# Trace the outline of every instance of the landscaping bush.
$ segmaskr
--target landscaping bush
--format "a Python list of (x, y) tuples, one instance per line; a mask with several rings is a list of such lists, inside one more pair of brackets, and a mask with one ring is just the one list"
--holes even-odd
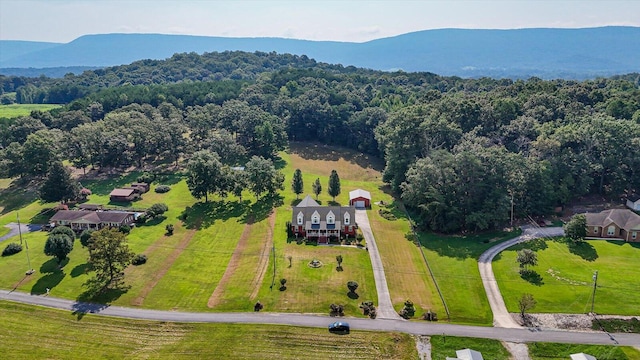
[(167, 224), (165, 227), (167, 237), (173, 235), (174, 229), (174, 225), (172, 224)]
[(158, 185), (155, 189), (154, 191), (157, 193), (166, 193), (170, 191), (171, 189), (171, 187), (167, 185)]
[(397, 217), (390, 211), (386, 209), (382, 208), (378, 211), (380, 215), (380, 216), (387, 220), (394, 221), (392, 220), (397, 220)]
[(344, 306), (339, 304), (332, 303), (330, 306), (330, 316), (344, 316)]
[(9, 256), (20, 252), (21, 250), (22, 252), (22, 245), (15, 243), (9, 243), (5, 248), (2, 253), (2, 256)]
[(367, 302), (362, 302), (359, 307), (363, 309), (363, 313), (364, 315), (368, 315), (371, 319), (375, 319), (377, 315), (377, 311), (372, 301), (365, 301)]
[(152, 206), (147, 209), (146, 215), (150, 218), (155, 218), (155, 217), (163, 215), (167, 210), (168, 212), (168, 207), (166, 204), (162, 203), (158, 203), (151, 205)]
[(133, 258), (132, 263), (132, 264), (136, 266), (144, 264), (147, 262), (147, 256), (143, 254), (138, 254)]
[(415, 309), (414, 304), (410, 300), (406, 300), (403, 308), (399, 313), (399, 315), (405, 319), (409, 319), (415, 315)]
[(135, 219), (135, 223), (138, 224), (145, 224), (148, 219), (146, 215), (141, 215), (137, 218)]
[(126, 225), (122, 225), (119, 227), (119, 231), (125, 234), (129, 234), (131, 230), (131, 228), (130, 226), (125, 224)]
[(427, 312), (423, 314), (422, 318), (423, 320), (432, 321), (437, 321), (437, 313), (433, 312), (432, 313), (429, 309)]

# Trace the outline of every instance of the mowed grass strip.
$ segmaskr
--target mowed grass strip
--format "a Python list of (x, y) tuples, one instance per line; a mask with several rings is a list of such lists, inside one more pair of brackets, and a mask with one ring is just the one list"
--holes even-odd
[[(593, 284), (592, 275), (598, 269), (598, 284), (593, 311), (600, 314), (629, 315), (640, 315), (640, 299), (637, 295), (640, 288), (640, 278), (637, 273), (637, 266), (640, 261), (640, 244), (598, 240), (590, 240), (578, 245), (570, 245), (563, 242), (553, 241), (526, 243), (504, 250), (493, 264), (494, 272), (509, 312), (518, 312), (518, 299), (525, 293), (532, 293), (538, 304), (531, 312), (569, 313), (586, 313), (591, 311)], [(516, 260), (517, 250), (528, 247), (533, 249), (537, 252), (538, 265), (530, 268), (540, 274), (540, 280), (532, 283), (520, 277), (518, 264)]]
[(35, 110), (44, 111), (48, 111), (56, 108), (61, 107), (61, 105), (51, 104), (10, 104), (6, 105), (0, 105), (0, 118), (13, 118), (23, 116), (28, 116), (31, 112)]
[[(425, 253), (451, 314), (451, 322), (489, 325), (492, 321), (492, 314), (480, 276), (477, 261), (480, 255), (487, 249), (502, 241), (518, 236), (520, 231), (513, 232), (501, 232), (464, 236), (444, 236), (431, 233), (419, 233), (420, 240), (424, 248)], [(446, 314), (439, 312), (438, 317), (442, 320), (446, 319)]]
[[(395, 309), (399, 311), (403, 308), (404, 302), (408, 299), (414, 302), (416, 309), (416, 318), (429, 310), (438, 314), (441, 320), (446, 319), (443, 305), (440, 299), (425, 262), (418, 247), (404, 236), (410, 232), (410, 226), (405, 214), (398, 208), (389, 195), (381, 195), (386, 206), (374, 205), (369, 214), (369, 218), (384, 265), (387, 282)], [(378, 209), (386, 209), (392, 212), (397, 220), (387, 220), (379, 214)]]
[(640, 359), (640, 351), (630, 347), (625, 347), (601, 345), (564, 344), (559, 343), (532, 343), (528, 345), (530, 356), (532, 360), (562, 360), (569, 359), (571, 354), (580, 353), (585, 353), (593, 356), (599, 360), (613, 360)]
[[(329, 334), (326, 329), (295, 327), (272, 325), (208, 324), (192, 324), (144, 321), (84, 315), (80, 320), (68, 312), (0, 301), (0, 321), (3, 325), (3, 330), (0, 334), (0, 349), (3, 359), (48, 359), (53, 358), (76, 359), (99, 358), (197, 359), (205, 358), (262, 359), (274, 358), (285, 359), (313, 358), (324, 359), (334, 358), (349, 359), (406, 359), (417, 358), (415, 342), (410, 335), (387, 332), (352, 331), (349, 335), (342, 336)], [(39, 346), (32, 346), (35, 338)]]

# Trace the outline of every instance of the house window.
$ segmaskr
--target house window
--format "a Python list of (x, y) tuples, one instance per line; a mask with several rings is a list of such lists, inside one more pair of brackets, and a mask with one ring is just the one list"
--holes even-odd
[(344, 223), (345, 225), (349, 225), (350, 223), (350, 217), (348, 213), (345, 213), (344, 218)]
[(609, 225), (607, 234), (610, 236), (616, 235), (615, 234), (615, 226), (610, 226)]
[(318, 212), (317, 211), (313, 213), (311, 222), (313, 223), (311, 224), (319, 224), (320, 222), (320, 217)]
[(302, 225), (304, 220), (304, 217), (302, 213), (300, 212), (297, 217), (297, 223), (298, 225)]
[(593, 230), (594, 234), (598, 234), (599, 230), (598, 232), (599, 228), (597, 226), (593, 228), (595, 229)]
[(330, 211), (327, 215), (327, 224), (335, 224), (335, 215)]
[(637, 232), (633, 231), (635, 232), (632, 232), (631, 237), (632, 239), (636, 239), (637, 235)]

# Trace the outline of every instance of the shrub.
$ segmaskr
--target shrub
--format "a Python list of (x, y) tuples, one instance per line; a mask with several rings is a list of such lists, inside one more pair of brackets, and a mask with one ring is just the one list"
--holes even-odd
[(2, 253), (2, 256), (9, 256), (20, 252), (21, 250), (22, 252), (22, 245), (15, 243), (9, 243), (5, 248)]
[(410, 300), (406, 300), (403, 308), (399, 313), (399, 315), (405, 319), (409, 319), (415, 315), (415, 309), (414, 304)]
[(146, 215), (150, 218), (154, 218), (157, 216), (163, 215), (167, 210), (168, 212), (168, 207), (166, 204), (162, 203), (158, 203), (151, 205), (152, 206), (147, 209)]
[(156, 177), (155, 174), (154, 174), (146, 172), (137, 178), (137, 182), (141, 183), (145, 183), (149, 184), (153, 182), (154, 181)]
[(359, 242), (362, 242), (364, 239), (364, 237), (362, 233), (358, 233), (356, 236), (356, 240)]
[(174, 229), (174, 225), (172, 224), (167, 224), (165, 227), (167, 237), (173, 235)]
[(132, 263), (132, 264), (136, 266), (144, 264), (147, 262), (147, 256), (144, 254), (138, 254), (133, 258)]
[(330, 315), (333, 316), (344, 316), (344, 306), (339, 304), (332, 303), (330, 306)]
[(144, 224), (148, 220), (147, 216), (143, 214), (143, 215), (138, 216), (135, 220), (135, 223), (138, 224)]
[(76, 239), (75, 238), (75, 232), (70, 228), (66, 226), (57, 226), (51, 231), (50, 235), (61, 234), (63, 234), (67, 236), (72, 240)]
[(119, 231), (125, 234), (129, 234), (131, 230), (131, 228), (130, 226), (125, 224), (126, 225), (122, 225), (119, 227)]
[(368, 316), (372, 319), (376, 318), (377, 314), (377, 311), (375, 306), (372, 301), (365, 301), (367, 302), (362, 302), (359, 307), (363, 309), (363, 314)]
[(429, 309), (427, 312), (423, 314), (422, 318), (423, 320), (432, 321), (437, 321), (437, 313), (433, 312), (432, 313)]
[(88, 247), (90, 243), (92, 232), (93, 234), (94, 230), (88, 229), (87, 229), (83, 231), (80, 236), (80, 242), (83, 247)]
[(171, 187), (167, 185), (158, 185), (155, 189), (154, 191), (157, 193), (166, 193), (170, 191), (171, 189)]
[(381, 208), (379, 211), (380, 216), (386, 219), (387, 220), (394, 221), (392, 220), (397, 220), (397, 217), (390, 211), (386, 209)]

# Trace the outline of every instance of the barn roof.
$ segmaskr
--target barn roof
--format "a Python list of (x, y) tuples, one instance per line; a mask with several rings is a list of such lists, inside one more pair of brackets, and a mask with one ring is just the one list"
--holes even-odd
[(131, 196), (135, 191), (135, 189), (127, 188), (116, 188), (118, 189), (114, 189), (110, 194), (110, 196), (125, 197)]
[(371, 197), (370, 192), (361, 189), (357, 189), (349, 192), (349, 196), (350, 200), (361, 197), (364, 198), (371, 200)]

